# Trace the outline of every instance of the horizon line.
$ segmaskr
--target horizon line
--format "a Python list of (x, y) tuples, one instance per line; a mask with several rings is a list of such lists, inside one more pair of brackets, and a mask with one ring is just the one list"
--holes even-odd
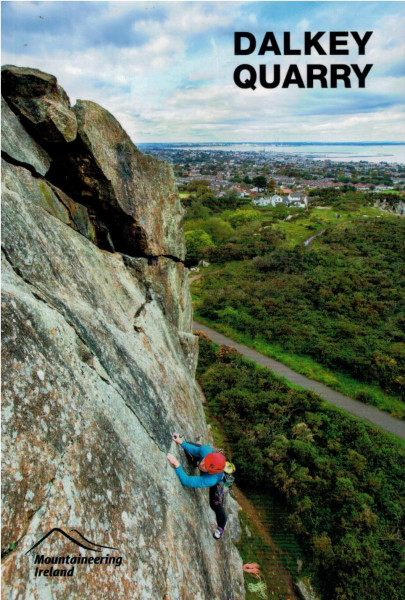
[(154, 142), (156, 141), (140, 142), (135, 142), (139, 144), (256, 144), (254, 145), (267, 144), (279, 145), (282, 144), (303, 144), (326, 145), (401, 145), (405, 145), (405, 141), (378, 141), (334, 142), (304, 141), (249, 141), (243, 140), (245, 141), (164, 141)]

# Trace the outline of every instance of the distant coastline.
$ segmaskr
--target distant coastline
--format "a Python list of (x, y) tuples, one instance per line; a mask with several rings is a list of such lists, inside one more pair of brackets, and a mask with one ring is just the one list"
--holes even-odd
[(265, 142), (253, 142), (245, 141), (243, 142), (145, 142), (138, 145), (145, 145), (143, 146), (152, 145), (158, 145), (162, 146), (166, 145), (175, 146), (219, 146), (242, 145), (261, 145), (289, 146), (312, 145), (326, 146), (341, 145), (343, 146), (348, 145), (360, 146), (365, 145), (373, 146), (380, 145), (405, 145), (405, 142), (394, 142), (390, 141), (376, 142), (304, 142), (300, 141), (294, 142), (289, 141)]
[(278, 142), (205, 142), (141, 143), (137, 145), (143, 149), (154, 148), (168, 148), (200, 151), (260, 153), (272, 155), (273, 154), (286, 159), (297, 157), (309, 160), (316, 160), (338, 162), (362, 162), (398, 164), (405, 164), (405, 142)]

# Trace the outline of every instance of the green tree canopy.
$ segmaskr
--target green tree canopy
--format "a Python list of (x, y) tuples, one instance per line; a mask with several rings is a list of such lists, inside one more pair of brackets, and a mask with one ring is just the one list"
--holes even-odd
[(253, 178), (253, 184), (259, 189), (264, 190), (267, 186), (267, 180), (265, 176), (264, 175), (260, 175)]
[(205, 255), (206, 251), (210, 248), (214, 248), (214, 244), (211, 237), (203, 229), (199, 229), (195, 230), (185, 232), (186, 248), (186, 260), (185, 262), (186, 266), (192, 266), (197, 264)]

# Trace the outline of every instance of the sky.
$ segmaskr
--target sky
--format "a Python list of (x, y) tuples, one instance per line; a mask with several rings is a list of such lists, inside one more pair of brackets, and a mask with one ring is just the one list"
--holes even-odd
[[(46, 2), (2, 1), (2, 63), (36, 68), (56, 76), (74, 104), (78, 98), (99, 103), (117, 118), (135, 143), (156, 142), (262, 142), (307, 141), (324, 142), (405, 141), (405, 2), (155, 2), (59, 1)], [(280, 64), (282, 82), (289, 66), (294, 61), (306, 80), (306, 64), (325, 64), (330, 72), (331, 64), (373, 64), (364, 89), (358, 89), (356, 76), (351, 76), (353, 88), (322, 89), (318, 85), (313, 89), (299, 89), (296, 85), (266, 89), (258, 84), (256, 90), (241, 89), (234, 83), (233, 74), (238, 65), (248, 63), (256, 69), (264, 63), (271, 79), (275, 64)], [(283, 51), (283, 32), (289, 32), (294, 47), (303, 49), (305, 31), (315, 33), (323, 30), (322, 44), (327, 52), (329, 31), (357, 31), (362, 35), (367, 31), (373, 31), (364, 56), (358, 56), (358, 48), (353, 40), (349, 45), (350, 56), (304, 56), (277, 56), (271, 51), (259, 57), (258, 50), (266, 32), (272, 32)], [(234, 35), (235, 31), (248, 31), (256, 37), (257, 49), (250, 56), (234, 56)]]

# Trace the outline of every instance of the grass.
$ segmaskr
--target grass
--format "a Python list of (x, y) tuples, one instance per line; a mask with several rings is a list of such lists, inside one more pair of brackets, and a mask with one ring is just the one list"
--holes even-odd
[[(259, 336), (252, 338), (227, 325), (209, 320), (198, 315), (198, 304), (195, 308), (195, 318), (203, 324), (213, 328), (234, 340), (247, 346), (259, 352), (264, 355), (277, 360), (299, 373), (320, 382), (353, 399), (357, 399), (375, 406), (379, 409), (388, 412), (394, 417), (401, 419), (405, 419), (405, 404), (399, 399), (384, 393), (378, 386), (357, 381), (345, 374), (334, 371), (333, 373), (308, 356), (301, 356), (286, 352), (280, 344), (267, 342)], [(194, 295), (194, 300), (198, 299)]]
[[(345, 225), (353, 219), (362, 216), (366, 218), (375, 218), (380, 217), (385, 219), (396, 218), (398, 216), (388, 214), (376, 208), (367, 206), (360, 206), (358, 209), (349, 211), (340, 210), (336, 208), (315, 207), (311, 208), (309, 212), (287, 221), (280, 220), (273, 227), (283, 232), (286, 236), (286, 242), (287, 246), (292, 247), (303, 244), (306, 240), (328, 226), (341, 227)], [(340, 214), (339, 219), (335, 218), (335, 214)]]
[(401, 197), (401, 192), (400, 192), (396, 190), (384, 190), (383, 194), (389, 194), (393, 195), (398, 196), (399, 200)]

